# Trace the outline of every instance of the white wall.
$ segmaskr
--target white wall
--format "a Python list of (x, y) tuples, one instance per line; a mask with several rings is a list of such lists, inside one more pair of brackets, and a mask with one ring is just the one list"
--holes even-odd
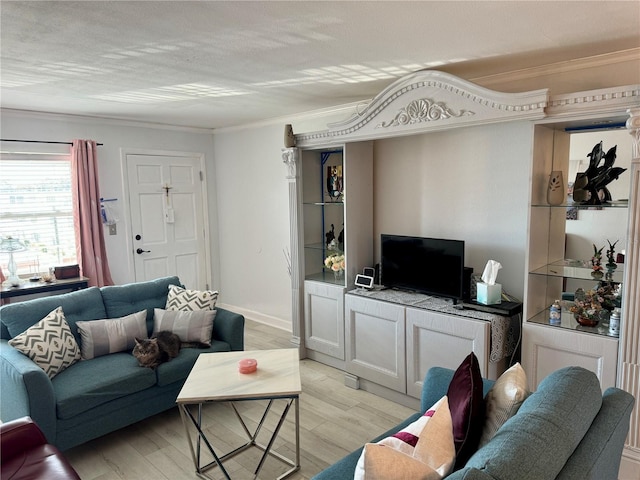
[[(121, 149), (142, 149), (178, 152), (204, 153), (209, 184), (208, 203), (213, 273), (212, 284), (216, 289), (221, 280), (217, 273), (218, 257), (216, 180), (213, 156), (213, 136), (209, 130), (199, 129), (177, 129), (157, 128), (130, 123), (70, 116), (40, 114), (2, 110), (0, 114), (2, 138), (9, 139), (54, 141), (71, 141), (76, 138), (91, 139), (103, 144), (98, 149), (100, 191), (102, 198), (117, 198), (118, 202), (110, 203), (120, 220), (117, 226), (117, 235), (110, 236), (105, 226), (105, 240), (109, 264), (113, 279), (116, 285), (135, 281), (132, 252), (127, 238), (131, 236), (128, 209), (124, 202), (126, 181), (121, 167)], [(69, 146), (3, 142), (1, 149), (15, 151), (36, 151), (69, 152)]]
[(506, 291), (523, 299), (530, 179), (529, 165), (532, 145), (532, 125), (528, 122), (516, 122), (496, 125), (470, 128), (378, 141), (374, 142), (374, 228), (375, 250), (379, 256), (379, 238), (381, 233), (413, 235), (465, 240), (465, 264), (481, 275), (488, 259), (498, 260), (503, 266), (496, 279)]
[(284, 124), (237, 130), (215, 135), (214, 150), (218, 183), (220, 256), (221, 298), (231, 308), (250, 318), (261, 320), (285, 328), (291, 329), (291, 285), (284, 250), (289, 251), (289, 213), (287, 171), (282, 158)]

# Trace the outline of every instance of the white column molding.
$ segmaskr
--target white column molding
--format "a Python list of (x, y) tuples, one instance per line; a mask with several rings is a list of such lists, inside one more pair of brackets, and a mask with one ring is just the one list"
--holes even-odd
[(640, 108), (628, 109), (629, 117), (626, 126), (633, 139), (632, 161), (630, 170), (631, 182), (629, 201), (629, 214), (627, 247), (625, 258), (625, 278), (623, 286), (623, 310), (621, 326), (620, 349), (620, 357), (618, 373), (618, 386), (632, 394), (637, 400), (631, 417), (629, 434), (625, 446), (625, 455), (640, 461), (640, 305), (640, 165)]
[(301, 180), (299, 176), (301, 155), (299, 148), (282, 148), (282, 155), (283, 161), (287, 167), (287, 175), (289, 194), (290, 232), (290, 271), (292, 291), (292, 344), (299, 348), (300, 358), (305, 358), (306, 354), (304, 346), (304, 324), (303, 320), (304, 304), (304, 287), (302, 253), (302, 240), (303, 236), (299, 229), (302, 224), (300, 208), (302, 204), (301, 200), (302, 190)]

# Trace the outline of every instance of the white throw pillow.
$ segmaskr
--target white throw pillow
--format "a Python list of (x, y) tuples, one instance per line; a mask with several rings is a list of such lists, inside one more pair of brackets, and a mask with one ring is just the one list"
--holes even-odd
[(444, 396), (417, 420), (392, 436), (383, 439), (375, 444), (366, 444), (356, 466), (353, 480), (381, 479), (390, 480), (407, 478), (429, 480), (438, 480), (443, 478), (451, 472), (455, 461), (455, 449), (452, 420), (447, 397)]
[(487, 394), (485, 401), (486, 408), (485, 421), (479, 446), (480, 448), (489, 442), (493, 437), (501, 426), (510, 418), (515, 415), (524, 401), (530, 393), (525, 372), (519, 363), (516, 363), (502, 374), (496, 381)]
[(62, 307), (58, 307), (44, 318), (24, 332), (9, 340), (9, 344), (33, 360), (51, 378), (81, 359), (80, 350), (63, 313)]
[(159, 331), (169, 331), (178, 335), (182, 342), (200, 342), (210, 347), (212, 337), (213, 323), (217, 312), (212, 310), (186, 311), (175, 311), (158, 309), (154, 309), (154, 326), (152, 336), (156, 336)]
[(123, 351), (132, 350), (135, 345), (135, 338), (146, 338), (148, 334), (146, 323), (146, 309), (142, 311), (118, 318), (110, 319), (83, 321), (77, 321), (76, 325), (80, 334), (82, 359), (87, 360), (100, 356)]
[(169, 285), (169, 291), (165, 307), (168, 310), (194, 311), (201, 310), (214, 310), (218, 295), (218, 291), (204, 291), (190, 290), (174, 285)]

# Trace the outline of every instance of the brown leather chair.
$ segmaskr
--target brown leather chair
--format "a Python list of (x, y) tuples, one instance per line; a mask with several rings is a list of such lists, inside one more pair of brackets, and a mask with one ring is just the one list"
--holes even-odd
[(48, 443), (43, 433), (30, 417), (23, 417), (0, 425), (0, 479), (5, 480), (41, 479), (46, 480), (71, 479), (80, 480), (79, 476), (57, 447)]

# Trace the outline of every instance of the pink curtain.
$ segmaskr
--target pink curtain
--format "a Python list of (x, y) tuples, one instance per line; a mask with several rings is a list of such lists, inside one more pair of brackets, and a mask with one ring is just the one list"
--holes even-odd
[[(4, 282), (6, 279), (1, 267), (0, 268), (0, 284), (4, 283)], [(0, 299), (0, 306), (5, 304), (5, 299)]]
[(79, 140), (75, 139), (72, 146), (72, 190), (74, 209), (74, 221), (77, 257), (82, 275), (89, 278), (89, 286), (98, 286), (113, 285), (107, 260), (103, 229), (101, 221), (96, 148), (96, 142), (89, 140)]

